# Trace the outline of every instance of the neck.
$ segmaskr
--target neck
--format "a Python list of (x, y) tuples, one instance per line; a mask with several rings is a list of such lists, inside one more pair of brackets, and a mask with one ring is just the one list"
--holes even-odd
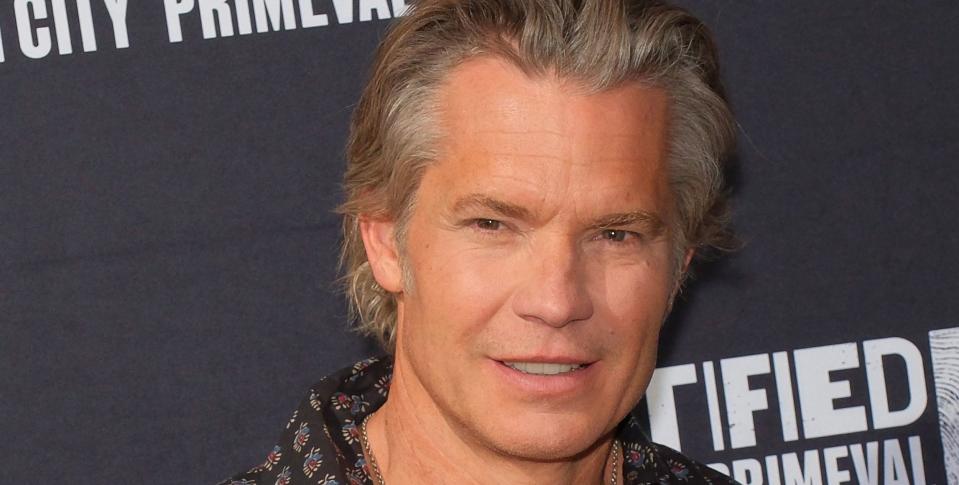
[[(593, 447), (565, 460), (533, 461), (504, 454), (485, 446), (454, 422), (446, 417), (428, 395), (406, 363), (397, 359), (387, 402), (368, 421), (368, 440), (377, 464), (388, 485), (401, 485), (427, 483), (446, 484), (480, 484), (493, 483), (538, 484), (544, 483), (567, 484), (608, 484), (612, 469), (608, 459), (613, 441), (613, 436), (602, 437)], [(622, 478), (617, 476), (617, 482), (622, 484)]]

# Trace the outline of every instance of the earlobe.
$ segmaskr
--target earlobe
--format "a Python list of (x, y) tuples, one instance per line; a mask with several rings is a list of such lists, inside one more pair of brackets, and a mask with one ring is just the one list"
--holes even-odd
[(399, 293), (403, 291), (402, 280), (402, 274), (397, 247), (394, 235), (395, 222), (387, 219), (377, 219), (361, 216), (359, 220), (360, 230), (369, 264), (377, 283), (387, 291), (393, 293)]

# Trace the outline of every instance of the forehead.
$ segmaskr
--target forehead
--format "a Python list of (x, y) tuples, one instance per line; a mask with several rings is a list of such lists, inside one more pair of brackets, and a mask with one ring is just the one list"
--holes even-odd
[(438, 97), (439, 159), (426, 175), (443, 176), (444, 191), (451, 194), (459, 190), (506, 191), (530, 192), (531, 197), (543, 199), (580, 194), (587, 191), (597, 197), (657, 206), (667, 194), (665, 169), (666, 147), (667, 97), (662, 90), (635, 83), (596, 93), (588, 93), (576, 83), (549, 75), (531, 77), (509, 63), (493, 57), (482, 57), (467, 61), (452, 71), (441, 88)]
[[(618, 134), (633, 138), (649, 135), (656, 136), (667, 116), (667, 97), (664, 90), (636, 82), (597, 92), (590, 92), (578, 81), (559, 78), (550, 73), (530, 76), (507, 61), (495, 57), (483, 56), (468, 60), (452, 70), (440, 90), (440, 112), (442, 121), (455, 123), (458, 128), (470, 128), (472, 132), (513, 128), (517, 133), (534, 129), (561, 132), (573, 126), (590, 130), (595, 134), (609, 135)], [(497, 116), (481, 116), (492, 113)]]

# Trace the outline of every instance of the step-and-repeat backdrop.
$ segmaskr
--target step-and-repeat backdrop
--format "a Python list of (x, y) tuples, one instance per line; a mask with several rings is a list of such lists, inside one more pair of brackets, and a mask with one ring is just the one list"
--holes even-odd
[[(330, 212), (339, 199), (346, 127), (377, 42), (389, 20), (407, 10), (404, 0), (3, 0), (0, 4), (0, 462), (5, 483), (210, 483), (261, 461), (309, 384), (377, 349), (346, 330), (342, 299), (334, 284), (339, 220)], [(959, 194), (959, 95), (959, 8), (952, 2), (849, 1), (777, 2), (683, 1), (713, 27), (721, 48), (725, 78), (739, 123), (740, 142), (734, 171), (737, 229), (746, 243), (740, 252), (699, 270), (667, 326), (660, 363), (642, 409), (652, 437), (735, 476), (743, 484), (959, 484)]]

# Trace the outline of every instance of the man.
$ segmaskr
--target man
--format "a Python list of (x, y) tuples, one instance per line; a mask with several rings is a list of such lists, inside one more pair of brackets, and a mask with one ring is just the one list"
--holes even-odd
[(727, 478), (668, 449), (648, 442), (630, 412), (642, 396), (655, 366), (659, 331), (696, 251), (721, 245), (727, 238), (721, 164), (733, 141), (732, 120), (720, 89), (713, 46), (703, 26), (688, 14), (657, 2), (598, 0), (421, 0), (383, 41), (372, 77), (354, 114), (345, 184), (343, 261), (349, 295), (361, 329), (379, 340), (391, 356), (361, 362), (316, 384), (264, 464), (226, 483), (490, 484), (731, 483)]

